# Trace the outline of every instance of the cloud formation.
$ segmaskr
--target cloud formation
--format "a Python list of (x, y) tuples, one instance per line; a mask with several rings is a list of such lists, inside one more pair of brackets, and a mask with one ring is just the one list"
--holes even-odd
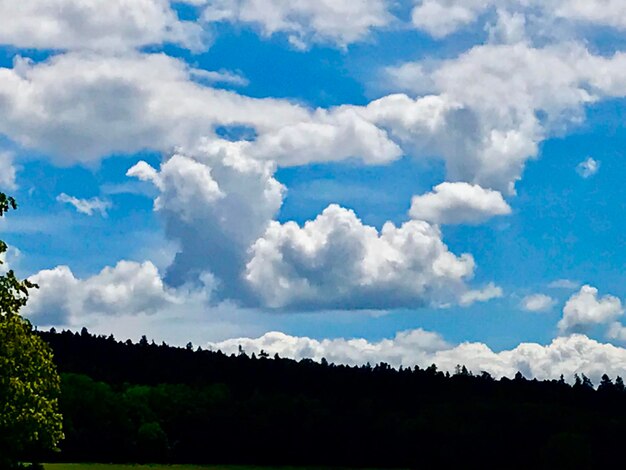
[(270, 36), (276, 33), (285, 33), (293, 47), (304, 49), (311, 43), (330, 43), (342, 47), (365, 39), (373, 29), (387, 26), (392, 20), (392, 15), (388, 12), (386, 0), (331, 0), (316, 1), (298, 0), (220, 0), (216, 1), (207, 1), (202, 20), (209, 23), (222, 21), (253, 24), (258, 28), (264, 36)]
[(336, 205), (330, 205), (315, 219), (304, 224), (271, 222), (265, 234), (253, 244), (251, 258), (246, 267), (245, 279), (263, 299), (264, 305), (274, 308), (298, 307), (303, 308), (388, 308), (453, 302), (466, 290), (465, 281), (473, 277), (474, 261), (470, 254), (457, 256), (450, 252), (441, 239), (441, 233), (436, 227), (422, 221), (409, 221), (398, 227), (388, 221), (379, 231), (362, 223), (353, 212)]
[(36, 0), (21, 0), (0, 2), (0, 17), (7, 19), (0, 31), (0, 44), (15, 46), (19, 48), (61, 49), (66, 50), (86, 49), (107, 50), (120, 50), (164, 43), (173, 43), (197, 50), (203, 48), (203, 37), (202, 28), (194, 22), (181, 21), (168, 0), (55, 0), (43, 2)]
[(414, 26), (436, 38), (440, 39), (467, 27), (476, 22), (480, 17), (494, 13), (501, 19), (503, 15), (522, 18), (538, 36), (551, 36), (563, 21), (575, 27), (579, 24), (584, 27), (590, 25), (615, 28), (619, 30), (626, 29), (626, 6), (619, 0), (418, 0), (412, 12), (412, 22)]
[(394, 338), (377, 341), (368, 341), (364, 339), (330, 339), (318, 340), (306, 337), (296, 337), (276, 332), (268, 333), (258, 338), (237, 338), (208, 344), (212, 349), (235, 355), (240, 345), (249, 354), (265, 351), (271, 355), (277, 354), (296, 359), (309, 358), (319, 361), (324, 358), (331, 362), (353, 365), (372, 364), (384, 362), (396, 367), (430, 366), (435, 363), (441, 370), (453, 372), (457, 365), (462, 364), (475, 373), (486, 371), (497, 377), (507, 376), (512, 378), (518, 370), (527, 378), (556, 379), (562, 374), (570, 381), (575, 373), (583, 373), (597, 383), (604, 372), (611, 376), (626, 375), (626, 349), (598, 342), (580, 334), (557, 338), (547, 345), (524, 343), (511, 350), (495, 352), (483, 343), (464, 343), (456, 346), (448, 343), (439, 335), (421, 330), (398, 332)]
[(275, 168), (273, 163), (254, 160), (247, 156), (244, 150), (246, 144), (223, 141), (206, 141), (195, 149), (184, 154), (176, 154), (162, 164), (158, 171), (142, 161), (128, 171), (128, 175), (152, 182), (159, 190), (159, 195), (155, 202), (155, 208), (164, 218), (167, 237), (180, 243), (180, 250), (165, 276), (169, 284), (178, 285), (197, 280), (201, 274), (208, 271), (218, 277), (220, 284), (220, 291), (224, 296), (245, 300), (250, 298), (247, 288), (241, 277), (247, 261), (249, 248), (264, 232), (277, 213), (282, 203), (284, 188), (273, 176)]
[[(129, 154), (150, 148), (168, 155), (158, 169), (141, 162), (130, 169), (128, 175), (153, 183), (159, 192), (154, 207), (164, 218), (168, 238), (178, 243), (180, 250), (165, 276), (168, 285), (177, 286), (200, 279), (207, 271), (216, 277), (222, 296), (274, 308), (387, 308), (395, 306), (456, 303), (466, 304), (503, 295), (495, 283), (477, 291), (467, 284), (475, 271), (472, 255), (455, 255), (446, 247), (437, 224), (480, 223), (493, 216), (512, 212), (502, 194), (513, 195), (527, 160), (537, 156), (539, 144), (553, 132), (580, 121), (585, 106), (610, 97), (626, 96), (626, 54), (596, 55), (580, 42), (535, 46), (523, 38), (521, 17), (500, 12), (499, 23), (488, 34), (509, 39), (475, 47), (451, 59), (408, 63), (387, 70), (395, 85), (408, 94), (389, 94), (362, 106), (348, 105), (315, 109), (283, 99), (251, 98), (206, 84), (224, 79), (237, 82), (238, 78), (221, 72), (197, 71), (178, 58), (87, 44), (82, 50), (58, 54), (39, 63), (17, 57), (12, 68), (0, 68), (0, 132), (15, 142), (48, 155), (59, 165), (92, 164), (112, 154)], [(352, 211), (333, 205), (303, 225), (275, 222), (286, 189), (273, 176), (277, 168), (351, 159), (373, 165), (389, 164), (407, 154), (415, 158), (441, 158), (446, 164), (446, 182), (413, 199), (409, 221), (399, 226), (387, 223), (380, 229), (364, 225)], [(219, 2), (192, 2), (205, 11), (201, 20), (255, 23), (268, 35), (284, 31), (296, 42), (330, 42), (343, 46), (366, 37), (372, 29), (385, 26), (391, 21), (385, 2), (298, 2), (223, 0)], [(417, 5), (426, 8), (451, 7), (447, 28), (452, 31), (482, 7), (483, 2), (439, 2), (432, 0)], [(227, 141), (220, 137), (219, 128), (249, 128), (251, 140)], [(101, 209), (65, 195), (62, 199), (89, 214)], [(170, 3), (142, 0), (150, 5), (170, 9)], [(130, 48), (152, 43), (139, 40)]]
[(559, 321), (558, 326), (560, 331), (565, 334), (588, 331), (592, 327), (596, 325), (609, 324), (623, 314), (624, 310), (621, 302), (619, 298), (609, 295), (598, 297), (598, 289), (588, 285), (583, 285), (579, 292), (573, 295), (566, 303), (563, 309), (563, 318)]
[(76, 278), (68, 266), (59, 266), (53, 269), (40, 271), (28, 279), (39, 285), (39, 289), (33, 289), (24, 313), (39, 325), (71, 325), (75, 320), (94, 315), (102, 315), (111, 316), (129, 314), (133, 315), (144, 314), (153, 314), (179, 301), (176, 292), (168, 289), (163, 283), (156, 267), (150, 262), (139, 263), (121, 260), (115, 267), (106, 267), (98, 274), (85, 279)]
[(213, 136), (216, 126), (249, 125), (261, 132), (277, 129), (288, 123), (307, 119), (308, 111), (283, 100), (246, 98), (233, 92), (200, 85), (193, 80), (193, 70), (182, 61), (162, 54), (146, 54), (132, 53), (113, 55), (80, 52), (57, 55), (39, 64), (17, 56), (13, 68), (0, 68), (0, 132), (23, 146), (45, 152), (56, 164), (92, 163), (116, 153), (130, 154), (147, 149), (167, 152), (177, 147), (194, 145), (202, 136)]
[(556, 300), (548, 295), (542, 294), (533, 294), (526, 296), (522, 299), (521, 306), (524, 310), (531, 312), (546, 312), (551, 310), (556, 304)]
[(514, 193), (514, 184), (520, 177), (526, 161), (537, 156), (539, 143), (549, 136), (581, 121), (583, 116), (584, 107), (602, 100), (626, 95), (626, 55), (621, 52), (606, 56), (594, 55), (583, 45), (573, 42), (534, 47), (524, 42), (510, 44), (489, 44), (476, 46), (453, 59), (438, 61), (410, 62), (388, 69), (388, 75), (396, 87), (418, 96), (431, 93), (456, 106), (455, 120), (447, 123), (444, 129), (451, 131), (446, 146), (439, 146), (439, 154), (447, 164), (447, 178), (452, 181), (475, 182), (485, 187)]
[[(356, 158), (367, 164), (387, 164), (406, 154), (419, 158), (442, 158), (446, 164), (448, 181), (471, 183), (512, 194), (527, 160), (536, 157), (539, 143), (553, 130), (579, 120), (585, 105), (607, 98), (626, 96), (626, 77), (623, 73), (626, 57), (620, 52), (611, 57), (595, 56), (578, 43), (536, 48), (521, 44), (478, 46), (454, 59), (426, 64), (410, 63), (387, 70), (396, 86), (418, 97), (396, 94), (385, 96), (364, 106), (347, 105), (313, 110), (285, 100), (252, 98), (196, 82), (197, 72), (180, 60), (161, 54), (95, 54), (86, 52), (62, 54), (36, 64), (18, 57), (12, 68), (0, 68), (0, 110), (5, 118), (0, 123), (0, 132), (21, 145), (47, 153), (57, 164), (91, 163), (115, 153), (128, 154), (147, 149), (167, 152), (179, 147), (192, 148), (201, 138), (217, 139), (216, 129), (237, 126), (250, 127), (255, 137), (246, 151), (251, 158), (275, 162), (279, 167)], [(477, 77), (468, 83), (465, 77)]]
[(511, 209), (499, 192), (483, 188), (479, 186), (466, 183), (446, 183), (436, 185), (431, 193), (413, 197), (410, 212), (412, 218), (438, 224), (476, 224), (481, 223), (494, 216), (501, 215), (507, 215), (511, 213)]

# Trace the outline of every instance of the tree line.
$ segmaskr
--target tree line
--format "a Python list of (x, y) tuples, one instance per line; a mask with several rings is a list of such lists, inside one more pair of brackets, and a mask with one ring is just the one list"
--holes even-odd
[(210, 463), (344, 466), (384, 468), (398, 467), (409, 468), (456, 465), (514, 466), (572, 466), (577, 468), (620, 462), (619, 445), (625, 436), (626, 414), (626, 393), (622, 379), (604, 376), (597, 388), (583, 375), (571, 385), (562, 380), (528, 380), (521, 375), (496, 380), (485, 372), (475, 375), (460, 365), (454, 374), (439, 372), (435, 366), (394, 369), (387, 364), (347, 366), (303, 359), (299, 361), (267, 355), (227, 354), (188, 346), (181, 348), (150, 342), (144, 337), (138, 343), (117, 341), (113, 336), (94, 336), (84, 329), (80, 333), (51, 331), (38, 333), (51, 346), (61, 377), (61, 409), (64, 419), (65, 440), (60, 443), (61, 453), (45, 456), (63, 461)]

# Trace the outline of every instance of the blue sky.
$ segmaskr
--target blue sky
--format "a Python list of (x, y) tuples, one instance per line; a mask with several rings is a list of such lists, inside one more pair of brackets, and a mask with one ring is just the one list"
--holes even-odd
[(40, 327), (82, 328), (126, 338), (150, 337), (179, 344), (191, 341), (226, 350), (240, 343), (297, 357), (329, 357), (345, 363), (386, 360), (395, 365), (432, 361), (452, 368), (455, 360), (502, 375), (518, 370), (539, 377), (626, 368), (622, 299), (626, 298), (624, 237), (626, 110), (626, 7), (619, 2), (556, 0), (551, 2), (431, 0), (285, 3), (277, 0), (95, 1), (89, 7), (74, 0), (61, 0), (64, 8), (42, 7), (40, 0), (27, 0), (22, 7), (0, 6), (13, 25), (0, 35), (0, 189), (16, 196), (21, 208), (0, 224), (0, 236), (13, 248), (6, 259), (10, 267), (41, 284), (25, 313)]

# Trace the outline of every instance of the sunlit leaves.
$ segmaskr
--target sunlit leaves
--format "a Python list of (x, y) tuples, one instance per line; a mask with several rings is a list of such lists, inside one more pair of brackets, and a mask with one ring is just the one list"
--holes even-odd
[[(10, 468), (28, 450), (55, 449), (62, 437), (62, 418), (58, 410), (58, 399), (60, 392), (60, 382), (50, 347), (34, 332), (31, 323), (19, 315), (19, 310), (27, 303), (29, 290), (38, 286), (27, 280), (19, 280), (13, 271), (9, 271), (0, 277), (0, 468)], [(0, 217), (11, 209), (17, 209), (17, 204), (13, 198), (0, 193)], [(0, 255), (7, 251), (6, 243), (0, 241)]]

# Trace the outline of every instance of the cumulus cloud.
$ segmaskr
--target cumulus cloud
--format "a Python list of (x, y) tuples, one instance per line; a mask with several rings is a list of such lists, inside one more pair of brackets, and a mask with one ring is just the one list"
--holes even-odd
[[(603, 57), (591, 55), (583, 46), (573, 44), (535, 49), (523, 44), (499, 46), (479, 46), (457, 58), (428, 65), (409, 64), (388, 70), (397, 86), (422, 96), (415, 98), (400, 94), (386, 96), (363, 106), (342, 106), (313, 110), (284, 100), (251, 98), (196, 82), (198, 73), (179, 60), (160, 54), (97, 55), (83, 52), (63, 54), (37, 64), (18, 58), (12, 68), (0, 68), (0, 132), (19, 144), (49, 154), (57, 164), (90, 163), (113, 153), (131, 153), (146, 149), (166, 152), (179, 147), (191, 148), (203, 137), (216, 139), (216, 129), (240, 126), (251, 128), (255, 137), (245, 152), (254, 159), (274, 161), (279, 167), (356, 158), (368, 164), (386, 164), (408, 154), (420, 158), (441, 157), (446, 163), (449, 182), (470, 182), (488, 188), (512, 193), (527, 160), (537, 155), (538, 145), (551, 129), (578, 120), (584, 105), (609, 97), (626, 95), (625, 54)], [(468, 83), (465, 77), (478, 77)]]
[(210, 272), (217, 278), (216, 298), (230, 298), (249, 306), (261, 306), (279, 309), (382, 309), (400, 306), (442, 305), (460, 303), (466, 305), (500, 296), (501, 289), (491, 284), (484, 290), (474, 291), (467, 284), (474, 272), (474, 259), (468, 254), (457, 256), (450, 252), (443, 241), (439, 228), (424, 221), (412, 220), (398, 227), (391, 223), (385, 224), (381, 230), (363, 224), (353, 212), (332, 204), (316, 218), (300, 226), (294, 222), (280, 223), (274, 220), (282, 204), (285, 189), (274, 177), (275, 165), (271, 162), (250, 157), (252, 143), (205, 140), (201, 145), (174, 155), (156, 169), (144, 162), (138, 163), (127, 172), (129, 176), (152, 182), (160, 192), (153, 207), (164, 217), (167, 237), (179, 243), (179, 251), (165, 276), (168, 283), (175, 286), (195, 281), (201, 273)]
[(112, 206), (111, 202), (96, 197), (88, 199), (81, 199), (62, 193), (57, 196), (57, 201), (71, 205), (80, 213), (91, 216), (96, 212), (99, 212), (101, 216), (105, 217), (107, 216), (107, 212)]
[(486, 26), (489, 36), (489, 42), (498, 44), (512, 44), (527, 41), (527, 20), (526, 16), (517, 12), (512, 13), (505, 10), (497, 10), (497, 18), (495, 22)]
[[(352, 157), (356, 157), (367, 164), (384, 164), (395, 160), (403, 155), (403, 151), (398, 144), (391, 139), (388, 133), (378, 122), (376, 106), (384, 107), (384, 103), (380, 101), (366, 107), (352, 106), (341, 106), (329, 109), (316, 109), (307, 118), (259, 136), (250, 151), (255, 158), (275, 160), (282, 166), (304, 165), (313, 162), (337, 161)], [(425, 121), (434, 119), (426, 114), (429, 110), (423, 109), (419, 117)], [(430, 130), (425, 129), (423, 134), (431, 134)], [(419, 127), (413, 131), (419, 133)], [(414, 122), (417, 128), (418, 122)]]
[(216, 126), (249, 125), (262, 132), (280, 128), (286, 124), (308, 119), (308, 113), (305, 109), (282, 100), (246, 98), (233, 92), (200, 85), (193, 80), (192, 71), (183, 61), (160, 54), (139, 54), (107, 55), (88, 53), (60, 54), (38, 64), (16, 57), (13, 68), (0, 68), (0, 132), (19, 144), (47, 153), (56, 163), (64, 165), (93, 162), (115, 153), (133, 153), (145, 149), (168, 151), (176, 147), (194, 145), (200, 137), (213, 135)]
[(0, 34), (0, 44), (11, 45), (21, 48), (118, 50), (151, 45), (157, 45), (165, 42), (174, 43), (194, 49), (203, 48), (203, 37), (202, 28), (196, 23), (180, 20), (168, 0), (92, 0), (87, 2), (78, 0), (55, 0), (43, 2), (36, 0), (0, 1), (0, 17), (5, 18)]
[(10, 152), (4, 152), (0, 151), (0, 190), (13, 190), (17, 189), (17, 185), (16, 180), (17, 170), (14, 163), (14, 155)]
[(450, 252), (442, 240), (439, 229), (423, 221), (410, 221), (398, 227), (388, 221), (380, 232), (375, 228), (363, 224), (353, 212), (336, 205), (330, 205), (315, 220), (309, 221), (301, 227), (292, 221), (282, 224), (273, 220), (263, 236), (256, 241), (252, 248), (252, 257), (246, 268), (245, 278), (263, 300), (264, 305), (275, 308), (295, 307), (308, 308), (386, 308), (444, 302), (452, 300), (466, 290), (465, 281), (473, 277), (474, 259), (468, 254), (457, 256)]
[[(3, 115), (0, 132), (23, 146), (36, 149), (47, 154), (58, 164), (90, 163), (115, 153), (132, 153), (146, 149), (168, 152), (177, 147), (192, 148), (203, 138), (216, 138), (217, 128), (244, 126), (251, 128), (258, 137), (247, 152), (254, 158), (273, 161), (283, 166), (340, 160), (353, 157), (375, 164), (386, 163), (400, 157), (403, 151), (369, 115), (369, 108), (347, 106), (328, 109), (311, 110), (284, 100), (251, 98), (198, 83), (199, 76), (205, 79), (208, 72), (193, 69), (180, 60), (161, 54), (128, 53), (120, 55), (106, 55), (81, 52), (58, 55), (38, 64), (17, 56), (12, 68), (0, 68), (0, 111)], [(429, 108), (425, 107), (420, 111), (424, 129), (432, 118), (427, 115)]]
[(422, 364), (428, 361), (428, 355), (451, 347), (440, 335), (419, 329), (397, 333), (393, 339), (385, 339), (378, 342), (370, 342), (364, 339), (329, 339), (317, 340), (306, 337), (295, 337), (279, 332), (270, 332), (258, 338), (235, 338), (208, 344), (212, 349), (219, 350), (227, 354), (237, 353), (240, 345), (247, 354), (258, 353), (263, 350), (269, 353), (296, 359), (309, 358), (319, 361), (325, 357), (329, 362), (356, 365), (368, 363), (375, 364), (383, 361), (396, 366)]
[(626, 92), (626, 54), (619, 52), (611, 56), (595, 56), (579, 43), (566, 43), (536, 48), (526, 43), (510, 44), (491, 44), (476, 46), (451, 60), (409, 63), (388, 69), (388, 73), (396, 87), (418, 95), (435, 93), (457, 111), (444, 115), (446, 131), (454, 130), (447, 139), (447, 145), (438, 144), (438, 154), (446, 161), (448, 180), (474, 182), (488, 188), (513, 191), (513, 185), (520, 176), (527, 160), (536, 157), (539, 143), (550, 135), (582, 120), (584, 106), (607, 98), (624, 96)]
[(293, 46), (300, 49), (305, 48), (312, 42), (331, 43), (344, 47), (354, 42), (364, 40), (373, 29), (383, 27), (391, 22), (392, 16), (387, 9), (387, 2), (383, 0), (362, 0), (357, 2), (349, 0), (330, 0), (317, 1), (297, 0), (286, 1), (282, 0), (220, 0), (207, 2), (202, 19), (207, 22), (218, 22), (222, 21), (248, 23), (257, 26), (266, 37), (278, 33), (285, 33)]
[(28, 279), (39, 285), (39, 289), (32, 290), (30, 299), (25, 310), (26, 315), (41, 325), (70, 325), (75, 319), (92, 315), (152, 314), (174, 304), (179, 301), (176, 292), (168, 289), (163, 283), (156, 267), (150, 262), (139, 263), (121, 260), (115, 267), (106, 267), (98, 274), (85, 279), (76, 278), (68, 266), (59, 266), (53, 269), (40, 271)]
[[(18, 2), (3, 2), (0, 6), (1, 17), (11, 19), (0, 32), (0, 43), (21, 48), (116, 51), (170, 43), (198, 51), (206, 49), (210, 40), (209, 25), (218, 22), (244, 23), (256, 26), (265, 37), (284, 32), (293, 46), (302, 50), (312, 43), (328, 43), (343, 47), (355, 42), (365, 40), (374, 29), (386, 26), (393, 20), (385, 0), (370, 0), (355, 2), (344, 0), (314, 2), (303, 0), (296, 1), (270, 0), (185, 0), (178, 2), (167, 0), (93, 0), (88, 2), (77, 0), (55, 0), (42, 4), (36, 0), (25, 0)], [(187, 4), (198, 10), (201, 17), (194, 21), (182, 21), (172, 5), (176, 3)]]
[(585, 179), (589, 178), (595, 175), (599, 171), (600, 167), (600, 162), (590, 157), (577, 165), (576, 170), (581, 177)]
[(550, 311), (556, 304), (556, 300), (548, 295), (542, 294), (533, 294), (526, 296), (522, 299), (521, 306), (524, 310), (531, 312), (543, 312)]
[(363, 224), (352, 211), (333, 205), (302, 227), (293, 222), (281, 223), (274, 221), (282, 203), (285, 188), (274, 178), (275, 163), (250, 157), (252, 143), (205, 140), (201, 145), (172, 156), (158, 170), (141, 161), (128, 171), (128, 175), (154, 184), (159, 191), (154, 208), (164, 216), (168, 238), (178, 242), (180, 249), (166, 275), (167, 282), (174, 286), (194, 281), (201, 272), (212, 272), (218, 280), (217, 297), (235, 299), (243, 304), (281, 309), (364, 309), (458, 303), (462, 295), (467, 295), (464, 304), (491, 299), (500, 292), (494, 285), (483, 291), (473, 291), (466, 285), (473, 275), (474, 261), (470, 254), (456, 256), (449, 251), (438, 228), (424, 221), (412, 220), (399, 227), (387, 222), (381, 230)]
[(604, 324), (608, 324), (623, 314), (622, 302), (616, 297), (609, 295), (599, 298), (597, 289), (588, 285), (583, 285), (579, 292), (575, 294), (568, 300), (563, 309), (563, 316), (558, 325), (560, 331), (566, 334), (577, 332), (583, 332), (595, 325)]
[(424, 220), (437, 224), (480, 223), (496, 215), (507, 215), (511, 213), (511, 209), (499, 192), (483, 188), (479, 186), (466, 183), (446, 183), (436, 185), (431, 193), (413, 197), (410, 212), (411, 217), (420, 220)]
[[(428, 63), (412, 63), (390, 70), (397, 84), (417, 98), (402, 94), (387, 95), (364, 106), (343, 106), (313, 110), (285, 100), (255, 99), (198, 83), (201, 74), (180, 61), (161, 54), (124, 53), (99, 55), (86, 52), (62, 54), (37, 64), (18, 58), (12, 68), (0, 68), (0, 132), (22, 145), (47, 153), (59, 164), (91, 163), (112, 153), (132, 153), (146, 148), (167, 152), (179, 149), (157, 169), (140, 162), (128, 174), (153, 183), (160, 192), (154, 206), (164, 217), (168, 238), (179, 243), (180, 251), (165, 275), (168, 283), (175, 286), (192, 281), (208, 270), (217, 277), (223, 296), (280, 308), (353, 307), (357, 293), (364, 301), (359, 307), (450, 302), (440, 294), (446, 291), (455, 303), (478, 292), (465, 285), (474, 271), (470, 255), (457, 256), (449, 252), (434, 224), (478, 222), (511, 212), (500, 191), (512, 194), (526, 161), (536, 155), (539, 143), (555, 128), (578, 120), (585, 104), (626, 93), (625, 55), (595, 56), (578, 43), (537, 48), (521, 43), (478, 46), (454, 59)], [(415, 218), (399, 227), (387, 223), (381, 231), (364, 225), (350, 212), (335, 206), (303, 226), (275, 222), (286, 189), (274, 178), (276, 167), (357, 158), (368, 164), (385, 164), (405, 154), (420, 158), (437, 156), (445, 160), (448, 182), (415, 199), (411, 215)], [(250, 127), (254, 139), (228, 142), (217, 137), (219, 127)], [(424, 240), (423, 259), (411, 251), (415, 239)], [(345, 266), (338, 266), (330, 255), (345, 248)], [(398, 289), (397, 301), (382, 299), (393, 289)], [(452, 269), (448, 274), (436, 271), (444, 265)], [(379, 247), (387, 257), (373, 253)]]
[(613, 322), (609, 327), (606, 334), (607, 338), (623, 343), (626, 342), (626, 328), (619, 322)]
[(167, 281), (174, 285), (192, 282), (204, 271), (211, 271), (220, 280), (220, 291), (225, 296), (239, 299), (248, 297), (247, 288), (241, 277), (247, 261), (249, 247), (262, 235), (282, 204), (284, 188), (273, 176), (275, 168), (273, 163), (255, 160), (247, 156), (244, 150), (247, 144), (243, 142), (208, 141), (187, 153), (174, 155), (163, 163), (158, 171), (144, 162), (140, 162), (128, 171), (128, 175), (152, 182), (159, 190), (159, 195), (155, 202), (155, 209), (164, 217), (167, 236), (180, 244), (180, 251), (169, 268), (166, 277)]
[(539, 34), (548, 35), (553, 28), (563, 21), (568, 22), (574, 27), (578, 24), (610, 27), (622, 30), (626, 28), (626, 6), (619, 0), (418, 0), (417, 4), (412, 11), (412, 22), (415, 27), (436, 38), (442, 38), (458, 31), (476, 22), (480, 17), (494, 12), (501, 16), (503, 11), (507, 14), (516, 14), (528, 21), (540, 24), (536, 28)]
[(434, 363), (442, 370), (453, 372), (457, 364), (463, 364), (476, 373), (486, 371), (497, 377), (507, 376), (511, 377), (519, 370), (528, 378), (555, 379), (562, 374), (570, 380), (575, 373), (583, 373), (597, 383), (604, 372), (612, 376), (626, 375), (626, 350), (609, 344), (603, 344), (579, 334), (557, 338), (547, 345), (524, 343), (511, 350), (495, 352), (483, 343), (464, 343), (456, 346), (448, 343), (439, 335), (421, 330), (399, 332), (394, 338), (377, 341), (370, 341), (363, 339), (330, 339), (318, 340), (306, 337), (296, 337), (276, 332), (268, 333), (258, 338), (237, 338), (209, 344), (212, 349), (236, 354), (240, 345), (249, 354), (262, 351), (296, 359), (309, 358), (319, 361), (324, 358), (332, 362), (352, 365), (373, 364), (384, 362), (396, 367), (418, 365), (424, 368)]
[(431, 0), (424, 0), (419, 2), (412, 12), (412, 22), (415, 27), (425, 31), (435, 38), (442, 38), (456, 31), (462, 27), (475, 21), (485, 2), (481, 0), (473, 0), (460, 2)]

